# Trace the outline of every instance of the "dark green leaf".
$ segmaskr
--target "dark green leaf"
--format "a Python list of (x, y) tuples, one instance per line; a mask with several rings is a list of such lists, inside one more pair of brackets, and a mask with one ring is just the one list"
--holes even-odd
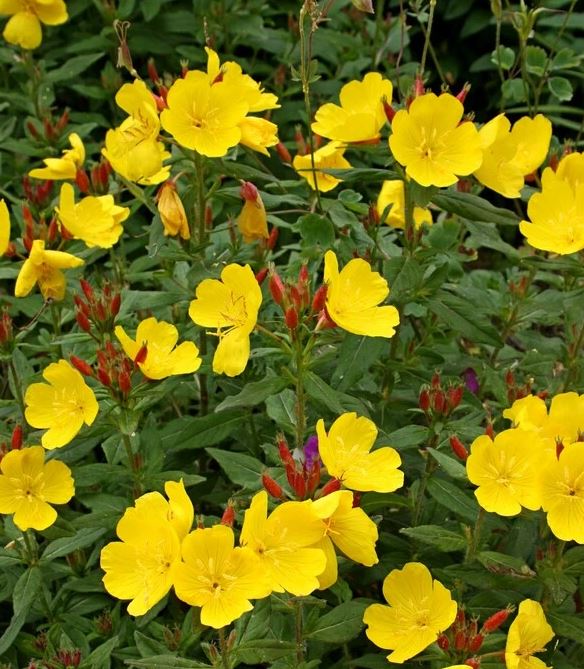
[(467, 546), (467, 541), (464, 536), (451, 531), (445, 530), (443, 527), (435, 525), (422, 525), (417, 527), (407, 528), (402, 528), (400, 532), (413, 539), (422, 543), (433, 546), (439, 550), (444, 552), (459, 551), (465, 550)]
[(309, 639), (333, 643), (345, 643), (356, 637), (360, 632), (363, 627), (363, 615), (366, 607), (365, 603), (354, 600), (351, 600), (338, 606), (318, 619), (315, 625), (305, 636)]
[(60, 538), (55, 540), (48, 544), (43, 553), (41, 559), (49, 561), (60, 557), (68, 555), (77, 549), (92, 545), (101, 537), (106, 533), (107, 529), (93, 528), (82, 528), (73, 536)]
[(207, 448), (206, 450), (219, 464), (226, 474), (230, 481), (241, 486), (255, 490), (261, 486), (261, 476), (266, 466), (255, 458), (241, 453), (225, 451), (213, 448)]
[(257, 406), (262, 403), (269, 397), (276, 394), (285, 388), (288, 384), (287, 378), (282, 377), (272, 377), (246, 384), (238, 394), (229, 396), (225, 399), (216, 407), (215, 411), (220, 412), (229, 409)]

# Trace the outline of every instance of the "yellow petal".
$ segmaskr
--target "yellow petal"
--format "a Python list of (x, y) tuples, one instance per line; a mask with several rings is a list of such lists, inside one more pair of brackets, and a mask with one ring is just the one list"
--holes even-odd
[(42, 34), (41, 25), (36, 15), (28, 11), (22, 11), (13, 15), (7, 23), (4, 29), (3, 36), (7, 42), (21, 46), (23, 49), (32, 50), (40, 46), (42, 39)]
[(3, 197), (0, 201), (0, 256), (6, 252), (10, 241), (10, 215)]

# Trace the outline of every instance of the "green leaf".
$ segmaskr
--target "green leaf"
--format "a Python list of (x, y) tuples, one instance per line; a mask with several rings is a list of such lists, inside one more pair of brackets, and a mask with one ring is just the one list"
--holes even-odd
[(465, 241), (465, 246), (472, 248), (477, 248), (484, 247), (493, 249), (501, 252), (513, 259), (518, 259), (520, 255), (518, 250), (503, 240), (496, 225), (492, 223), (482, 222), (478, 222), (467, 220), (465, 224), (467, 229), (471, 234)]
[(433, 448), (429, 448), (428, 452), (439, 464), (446, 473), (453, 478), (460, 480), (467, 481), (466, 467), (463, 465), (452, 457), (444, 453)]
[(428, 482), (427, 489), (430, 495), (440, 504), (459, 516), (474, 523), (476, 522), (478, 515), (478, 505), (475, 500), (466, 494), (455, 485), (444, 479), (440, 478), (433, 478)]
[(526, 67), (528, 72), (537, 76), (540, 77), (545, 73), (547, 61), (547, 54), (545, 50), (538, 46), (530, 45), (526, 47), (525, 52)]
[(287, 378), (277, 376), (263, 379), (264, 380), (248, 383), (238, 394), (229, 396), (216, 407), (215, 412), (220, 412), (229, 409), (257, 406), (262, 403), (269, 397), (276, 394), (285, 388), (288, 384)]
[(496, 207), (486, 200), (478, 196), (468, 193), (464, 193), (452, 191), (441, 191), (432, 198), (433, 203), (445, 211), (459, 216), (472, 221), (478, 221), (489, 222), (501, 225), (509, 225), (516, 226), (519, 221), (518, 217), (511, 210)]
[(422, 444), (426, 443), (429, 437), (429, 428), (418, 425), (407, 425), (387, 435), (387, 444), (398, 450), (403, 450), (415, 448)]
[(296, 422), (295, 405), (296, 400), (294, 392), (290, 389), (285, 389), (280, 393), (268, 398), (266, 401), (267, 415), (282, 429), (290, 434), (294, 434)]
[(551, 93), (560, 101), (568, 101), (572, 99), (573, 95), (573, 88), (571, 82), (567, 79), (563, 77), (551, 77), (548, 81), (548, 87)]
[(29, 611), (36, 598), (42, 586), (41, 569), (37, 566), (33, 566), (21, 575), (16, 583), (12, 597), (14, 610), (13, 615), (9, 624), (0, 638), (0, 656), (4, 654), (12, 645), (25, 622)]
[(341, 414), (345, 411), (344, 407), (340, 400), (339, 395), (336, 391), (317, 375), (310, 371), (305, 374), (304, 382), (307, 394), (316, 402), (324, 406), (334, 413)]
[(140, 4), (140, 8), (146, 22), (150, 21), (159, 13), (162, 4), (162, 0), (141, 0)]
[(130, 667), (137, 667), (145, 669), (212, 669), (212, 665), (168, 654), (169, 655), (158, 655), (143, 659), (136, 659), (126, 660), (126, 664)]
[(518, 78), (514, 79), (509, 79), (504, 82), (501, 87), (503, 98), (511, 102), (523, 102), (526, 98), (526, 90), (522, 79)]
[(92, 545), (102, 536), (108, 531), (104, 528), (82, 528), (74, 535), (70, 537), (65, 537), (57, 539), (49, 543), (42, 554), (41, 559), (49, 561), (60, 557), (68, 555), (78, 549)]
[(515, 53), (511, 48), (500, 45), (498, 49), (494, 50), (491, 55), (491, 62), (498, 66), (500, 63), (500, 67), (504, 70), (510, 70), (514, 63), (516, 58)]
[(363, 602), (352, 600), (338, 606), (318, 619), (315, 624), (306, 635), (308, 639), (338, 644), (345, 643), (353, 639), (359, 634), (363, 627), (363, 615), (367, 605)]
[(118, 647), (120, 643), (119, 637), (117, 635), (112, 637), (96, 648), (84, 659), (81, 665), (82, 669), (110, 669), (111, 665), (111, 655), (114, 649)]
[(551, 70), (555, 70), (575, 68), (579, 67), (583, 56), (576, 54), (571, 48), (563, 48), (557, 52), (552, 61)]
[(236, 656), (247, 664), (258, 665), (256, 664), (270, 663), (274, 660), (291, 654), (296, 648), (296, 643), (291, 641), (285, 641), (278, 639), (263, 639), (259, 638), (244, 641), (233, 650)]
[(240, 411), (223, 411), (199, 417), (184, 416), (172, 422), (162, 431), (161, 442), (163, 447), (173, 452), (179, 452), (185, 450), (193, 450), (217, 444), (224, 440), (236, 431), (244, 420), (246, 420), (246, 415)]
[(566, 614), (564, 613), (560, 614), (553, 611), (546, 611), (546, 617), (558, 637), (565, 637), (584, 645), (584, 620), (581, 615)]
[(207, 448), (206, 450), (219, 464), (229, 479), (229, 480), (238, 485), (255, 490), (261, 488), (261, 477), (265, 468), (264, 464), (255, 458), (241, 453), (225, 451), (213, 448)]
[(344, 339), (339, 349), (337, 362), (331, 383), (341, 391), (350, 391), (355, 384), (366, 374), (375, 361), (379, 359), (382, 352), (387, 346), (387, 342), (380, 338), (364, 336), (360, 337), (352, 336)]
[(46, 80), (53, 83), (67, 81), (73, 83), (77, 83), (77, 77), (87, 69), (94, 63), (104, 57), (105, 54), (100, 52), (91, 54), (76, 56), (69, 59), (65, 64), (58, 68), (46, 74)]
[(407, 528), (402, 528), (399, 532), (413, 539), (422, 543), (430, 545), (443, 552), (462, 551), (466, 549), (467, 543), (466, 539), (461, 535), (451, 531), (447, 530), (440, 526), (434, 525), (422, 525), (417, 527)]
[(477, 554), (477, 560), (492, 572), (503, 573), (509, 575), (534, 578), (535, 574), (521, 558), (505, 554), (492, 551), (482, 551)]
[(326, 217), (312, 213), (299, 218), (297, 223), (300, 234), (304, 242), (309, 246), (318, 246), (324, 249), (328, 249), (334, 244), (335, 238), (335, 230), (331, 221)]

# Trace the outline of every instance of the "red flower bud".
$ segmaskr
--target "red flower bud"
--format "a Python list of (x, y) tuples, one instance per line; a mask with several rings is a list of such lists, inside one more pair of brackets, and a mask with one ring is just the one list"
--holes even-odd
[(281, 499), (285, 496), (283, 490), (279, 484), (267, 474), (263, 472), (262, 477), (262, 484), (264, 488), (268, 493), (268, 494), (276, 499)]
[(432, 405), (433, 411), (437, 414), (443, 414), (446, 408), (446, 399), (444, 393), (439, 389), (432, 397)]
[(297, 155), (306, 155), (308, 151), (307, 148), (306, 142), (302, 133), (300, 126), (295, 126), (295, 133), (294, 138), (297, 148)]
[(289, 448), (285, 439), (282, 435), (278, 435), (278, 448), (281, 461), (283, 465), (288, 466), (294, 466), (294, 460)]
[(91, 330), (91, 323), (87, 317), (82, 311), (78, 310), (76, 314), (76, 320), (80, 328), (84, 331), (89, 333)]
[(33, 122), (29, 120), (29, 121), (26, 122), (26, 127), (30, 134), (34, 139), (38, 140), (40, 136), (38, 131), (36, 127)]
[(486, 426), (485, 430), (485, 434), (490, 438), (493, 440), (495, 437), (495, 432), (494, 430), (493, 425), (490, 421)]
[(135, 366), (137, 366), (142, 363), (144, 363), (147, 357), (148, 351), (147, 344), (143, 344), (139, 350), (134, 358), (134, 362)]
[(118, 376), (118, 385), (123, 394), (129, 394), (131, 390), (131, 379), (129, 374), (124, 369)]
[(515, 384), (515, 378), (513, 372), (509, 369), (505, 374), (505, 382), (507, 386), (514, 386)]
[(259, 195), (259, 192), (257, 188), (252, 182), (243, 181), (240, 190), (240, 195), (243, 200), (247, 201), (256, 202)]
[(454, 641), (454, 646), (457, 651), (462, 650), (466, 648), (468, 642), (468, 638), (465, 631), (461, 630), (456, 633)]
[(383, 108), (388, 122), (391, 123), (396, 113), (391, 104), (387, 99), (388, 98), (383, 97), (382, 100)]
[(255, 274), (256, 281), (261, 285), (267, 276), (268, 272), (268, 268), (264, 268), (260, 270)]
[(92, 377), (94, 375), (92, 367), (88, 363), (82, 359), (74, 355), (70, 355), (70, 360), (71, 364), (81, 373), (86, 376)]
[(448, 650), (450, 644), (449, 640), (447, 636), (443, 634), (442, 634), (438, 637), (437, 642), (438, 646), (443, 650)]
[(468, 452), (464, 445), (457, 436), (454, 435), (450, 437), (450, 445), (454, 453), (458, 458), (464, 462), (468, 459)]
[(564, 445), (561, 440), (558, 440), (556, 443), (556, 456), (559, 460), (559, 458), (561, 454), (564, 449)]
[(298, 325), (298, 313), (295, 307), (291, 306), (286, 310), (285, 315), (285, 322), (287, 327), (291, 330), (295, 330)]
[(339, 490), (341, 486), (341, 482), (339, 479), (333, 478), (323, 487), (320, 493), (319, 497), (324, 497), (330, 494)]
[(95, 304), (95, 312), (97, 319), (102, 322), (107, 320), (108, 316), (107, 315), (106, 307), (102, 300), (98, 300)]
[(11, 450), (20, 450), (22, 446), (23, 442), (23, 431), (22, 426), (19, 424), (14, 427), (11, 438)]
[(56, 218), (52, 217), (48, 227), (47, 234), (47, 241), (51, 244), (56, 238), (58, 230), (58, 226)]
[(472, 668), (473, 669), (480, 669), (481, 662), (479, 658), (469, 658), (465, 660), (464, 664)]
[(429, 410), (430, 406), (430, 396), (429, 392), (427, 388), (423, 388), (420, 392), (419, 397), (419, 406), (425, 413)]
[(361, 492), (353, 492), (352, 508), (357, 508), (359, 507), (361, 502), (362, 494)]
[(447, 391), (448, 406), (451, 411), (458, 407), (462, 399), (463, 393), (463, 385), (459, 385), (461, 386), (449, 387)]
[(318, 288), (314, 295), (312, 302), (311, 309), (313, 313), (317, 313), (324, 309), (326, 301), (327, 291), (327, 285), (325, 284)]
[(153, 58), (149, 58), (147, 63), (147, 67), (148, 75), (152, 83), (156, 85), (160, 80), (156, 67), (155, 63)]
[(230, 503), (228, 505), (223, 513), (220, 523), (229, 527), (233, 527), (235, 517), (235, 513), (234, 508)]
[(289, 294), (292, 301), (297, 310), (300, 311), (302, 308), (303, 303), (302, 296), (300, 292), (296, 286), (293, 285), (289, 287)]
[(414, 86), (414, 97), (418, 97), (425, 94), (424, 82), (423, 81), (422, 76), (418, 74), (415, 79)]
[(275, 248), (279, 235), (279, 229), (275, 226), (271, 229), (266, 245), (267, 249), (272, 250)]
[(111, 379), (108, 373), (101, 367), (99, 367), (97, 371), (97, 377), (100, 382), (105, 386), (107, 387), (111, 387)]
[(76, 174), (75, 181), (81, 192), (81, 193), (85, 194), (90, 191), (90, 182), (89, 178), (87, 174), (82, 168), (78, 169)]
[(508, 608), (499, 611), (490, 616), (483, 624), (481, 632), (485, 634), (493, 632), (499, 628), (507, 619), (510, 614), (514, 609), (514, 607), (506, 607)]
[(471, 88), (471, 87), (470, 83), (466, 82), (463, 86), (459, 93), (455, 96), (462, 104), (464, 104), (467, 95)]
[(479, 651), (482, 645), (484, 638), (482, 634), (477, 634), (470, 639), (468, 646), (469, 651), (475, 653)]
[(291, 483), (292, 487), (298, 498), (303, 499), (306, 494), (306, 481), (302, 473), (296, 472)]
[(437, 372), (435, 372), (432, 377), (431, 381), (431, 385), (433, 389), (437, 389), (440, 388), (441, 382), (440, 374)]
[(94, 293), (92, 288), (90, 284), (84, 279), (80, 279), (80, 283), (82, 290), (85, 295), (85, 296), (90, 303), (94, 301)]
[(269, 285), (269, 289), (273, 299), (276, 304), (280, 305), (284, 302), (285, 292), (285, 288), (283, 283), (281, 279), (277, 273), (272, 271), (270, 274)]
[(118, 293), (113, 296), (113, 297), (110, 303), (110, 308), (109, 308), (111, 316), (115, 318), (119, 312), (121, 304), (121, 295)]
[(275, 148), (278, 155), (283, 162), (288, 164), (292, 164), (292, 158), (290, 153), (286, 146), (280, 141)]

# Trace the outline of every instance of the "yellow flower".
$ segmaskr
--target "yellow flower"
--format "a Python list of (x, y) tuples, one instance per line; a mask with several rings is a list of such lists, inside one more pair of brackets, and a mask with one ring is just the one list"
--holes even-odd
[(331, 586), (337, 581), (338, 567), (334, 546), (352, 560), (366, 566), (372, 566), (378, 562), (375, 546), (378, 536), (377, 526), (365, 513), (361, 508), (353, 507), (353, 492), (344, 490), (334, 492), (311, 503), (314, 512), (322, 521), (325, 536), (313, 546), (323, 551), (326, 558), (326, 566), (324, 570), (318, 577), (320, 589), (325, 589)]
[(250, 335), (256, 325), (258, 312), (262, 301), (261, 289), (249, 265), (229, 264), (221, 271), (221, 280), (213, 279), (205, 279), (196, 288), (196, 299), (190, 303), (189, 316), (196, 324), (206, 328), (216, 328), (216, 336), (220, 339), (213, 358), (213, 371), (235, 377), (244, 371), (250, 356)]
[(146, 352), (144, 360), (137, 363), (144, 376), (150, 379), (159, 380), (174, 375), (193, 373), (198, 370), (202, 362), (196, 345), (190, 341), (184, 342), (177, 346), (178, 332), (173, 324), (150, 317), (140, 322), (136, 331), (135, 340), (131, 339), (120, 325), (116, 326), (114, 333), (128, 357), (134, 360), (140, 351), (146, 346)]
[(130, 208), (117, 206), (112, 195), (97, 196), (86, 196), (76, 204), (73, 185), (66, 183), (61, 186), (59, 206), (55, 208), (60, 223), (74, 238), (83, 240), (88, 247), (111, 248), (119, 239), (123, 231), (122, 222), (127, 219), (130, 213)]
[(315, 121), (312, 125), (312, 131), (323, 137), (342, 142), (361, 142), (373, 140), (379, 138), (381, 129), (386, 121), (386, 117), (383, 103), (384, 97), (389, 104), (392, 97), (392, 85), (391, 81), (384, 79), (380, 73), (367, 73), (361, 81), (351, 81), (343, 86), (340, 93), (340, 106), (330, 103), (325, 104), (318, 109), (315, 115)]
[(339, 273), (337, 256), (330, 249), (325, 255), (324, 280), (327, 286), (326, 307), (329, 316), (338, 326), (351, 333), (375, 337), (391, 338), (395, 333), (395, 328), (399, 323), (399, 311), (393, 306), (378, 306), (389, 294), (389, 288), (386, 280), (378, 273), (373, 271), (369, 263), (362, 259), (352, 259)]
[(453, 95), (446, 93), (437, 96), (431, 92), (415, 98), (408, 109), (397, 112), (392, 122), (392, 134), (389, 139), (389, 146), (397, 162), (406, 167), (407, 175), (421, 185), (444, 187), (456, 184), (458, 177), (471, 174), (481, 166), (483, 153), (477, 129), (472, 122), (461, 122), (464, 111), (462, 103)]
[(548, 417), (547, 408), (543, 399), (533, 395), (528, 395), (515, 401), (511, 407), (504, 410), (503, 416), (512, 421), (514, 427), (529, 431), (539, 431), (546, 422)]
[(584, 248), (584, 154), (574, 152), (561, 160), (556, 173), (549, 167), (542, 172), (542, 191), (531, 196), (527, 209), (529, 220), (520, 221), (520, 231), (527, 238), (527, 242), (535, 248), (560, 254), (572, 254)]
[(177, 192), (175, 184), (171, 181), (166, 181), (161, 187), (157, 195), (157, 205), (165, 236), (175, 236), (180, 235), (181, 238), (186, 240), (190, 238), (190, 231), (186, 212), (183, 204)]
[(537, 481), (537, 474), (542, 456), (547, 463), (544, 450), (536, 435), (519, 429), (509, 429), (498, 434), (494, 441), (487, 435), (480, 436), (471, 444), (471, 453), (466, 462), (467, 475), (470, 481), (478, 486), (475, 495), (479, 503), (485, 510), (504, 516), (513, 516), (519, 514), (522, 506), (535, 511), (541, 507), (541, 498)]
[(75, 179), (78, 169), (81, 168), (85, 160), (85, 147), (80, 137), (75, 133), (71, 133), (68, 138), (72, 148), (64, 150), (61, 158), (47, 158), (42, 161), (46, 164), (44, 168), (37, 168), (30, 171), (29, 176), (33, 178), (49, 180), (58, 180)]
[(57, 511), (49, 504), (65, 504), (74, 496), (74, 483), (69, 467), (63, 463), (53, 459), (46, 463), (44, 449), (40, 446), (33, 446), (19, 450), (14, 450), (7, 453), (0, 462), (0, 514), (14, 514), (14, 524), (23, 531), (29, 529), (44, 530), (53, 524), (57, 518)]
[(25, 395), (25, 418), (33, 428), (48, 429), (40, 441), (45, 449), (53, 449), (66, 445), (77, 435), (83, 424), (92, 425), (97, 415), (99, 407), (93, 391), (85, 382), (82, 375), (65, 360), (49, 364), (43, 371), (43, 377), (48, 383), (34, 383), (28, 386)]
[(6, 14), (11, 16), (5, 27), (3, 35), (7, 42), (18, 45), (27, 50), (35, 49), (41, 44), (42, 38), (41, 23), (48, 25), (59, 25), (65, 23), (68, 18), (66, 3), (62, 0), (0, 0), (0, 14)]
[(483, 161), (479, 169), (473, 174), (482, 184), (508, 198), (520, 198), (520, 191), (524, 184), (524, 177), (535, 171), (544, 161), (548, 150), (552, 131), (551, 122), (539, 113), (535, 118), (523, 117), (513, 124), (513, 128), (504, 114), (500, 114), (482, 127), (479, 132), (483, 153)]
[[(404, 182), (401, 180), (388, 180), (383, 182), (382, 187), (377, 200), (377, 211), (380, 217), (382, 217), (385, 209), (391, 205), (391, 207), (384, 221), (394, 228), (401, 229), (405, 229), (404, 190)], [(415, 206), (413, 212), (414, 224), (416, 228), (420, 228), (423, 224), (432, 225), (432, 215), (429, 209)]]
[(326, 563), (325, 555), (321, 549), (310, 547), (320, 540), (324, 533), (323, 524), (313, 511), (310, 501), (300, 502), (286, 502), (279, 505), (268, 517), (268, 497), (266, 491), (261, 491), (253, 497), (250, 507), (246, 512), (240, 539), (241, 546), (246, 546), (258, 556), (262, 568), (270, 582), (271, 590), (278, 592), (286, 591), (297, 596), (307, 595), (319, 587), (318, 575), (324, 571)]
[(124, 84), (116, 95), (116, 104), (129, 114), (120, 126), (107, 132), (103, 154), (118, 174), (131, 181), (146, 185), (158, 184), (167, 179), (170, 172), (170, 166), (163, 166), (163, 161), (171, 156), (158, 139), (160, 124), (156, 104), (152, 95), (142, 80), (136, 80), (131, 84)]
[(263, 154), (268, 156), (267, 147), (275, 146), (279, 142), (277, 134), (278, 130), (277, 125), (265, 119), (246, 116), (239, 124), (241, 135), (240, 143), (245, 146)]
[(168, 501), (158, 492), (148, 493), (137, 499), (134, 507), (127, 508), (115, 529), (120, 542), (111, 542), (101, 550), (101, 567), (105, 572), (103, 582), (107, 591), (116, 598), (130, 601), (128, 612), (134, 616), (143, 615), (166, 595), (172, 587), (176, 569), (181, 559), (180, 544), (191, 528), (194, 515), (193, 506), (181, 482), (166, 482), (165, 487)]
[(254, 552), (247, 548), (234, 547), (234, 537), (232, 529), (223, 525), (217, 525), (211, 528), (197, 529), (189, 534), (182, 543), (183, 562), (177, 565), (174, 578), (174, 586), (177, 597), (182, 601), (193, 606), (201, 607), (201, 624), (218, 629), (224, 627), (252, 609), (251, 599), (263, 598), (270, 594), (270, 586), (263, 566)]
[(385, 579), (383, 585), (383, 595), (390, 606), (375, 604), (369, 606), (364, 613), (364, 622), (367, 626), (366, 635), (378, 647), (394, 651), (386, 658), (391, 662), (400, 664), (416, 655), (436, 641), (440, 633), (449, 627), (454, 621), (457, 611), (456, 602), (452, 600), (450, 592), (438, 581), (433, 579), (427, 567), (420, 563), (412, 562), (406, 564), (402, 570), (393, 569)]
[(344, 158), (344, 154), (346, 147), (337, 142), (331, 142), (314, 152), (314, 164), (315, 172), (312, 171), (312, 165), (311, 154), (303, 155), (296, 155), (293, 160), (293, 168), (297, 171), (300, 176), (306, 180), (309, 186), (314, 190), (317, 185), (319, 192), (327, 192), (335, 188), (342, 180), (319, 170), (326, 169), (347, 169), (351, 168), (350, 163)]
[(0, 197), (0, 256), (4, 254), (8, 248), (10, 241), (10, 214), (4, 199)]
[(562, 540), (568, 541), (572, 540), (584, 545), (584, 442), (576, 442), (564, 448), (558, 458), (550, 458), (545, 462), (545, 466), (540, 466), (539, 473), (541, 489), (541, 500), (543, 509), (547, 514), (547, 522), (554, 535)]
[(29, 294), (37, 283), (45, 300), (62, 300), (65, 294), (66, 286), (66, 279), (61, 270), (78, 267), (84, 264), (83, 260), (65, 252), (50, 250), (45, 250), (45, 242), (41, 240), (34, 240), (28, 259), (24, 263), (16, 280), (15, 297), (24, 297)]
[(517, 616), (509, 628), (505, 651), (505, 657), (506, 669), (552, 669), (539, 659), (532, 656), (545, 650), (545, 645), (555, 636), (551, 627), (547, 622), (541, 604), (533, 600), (527, 599), (520, 603)]
[(249, 104), (237, 96), (237, 89), (226, 82), (211, 84), (207, 76), (201, 71), (189, 71), (185, 77), (175, 81), (168, 91), (167, 100), (168, 108), (161, 113), (161, 126), (182, 146), (196, 151), (200, 154), (210, 157), (223, 157), (229, 149), (239, 143), (242, 134), (239, 125), (248, 112)]
[(244, 182), (240, 191), (241, 196), (244, 198), (244, 205), (237, 219), (237, 225), (245, 243), (251, 243), (255, 240), (260, 239), (269, 239), (266, 211), (260, 194), (256, 187), (250, 182)]
[(403, 486), (404, 474), (398, 468), (402, 461), (396, 450), (390, 447), (383, 447), (370, 452), (377, 438), (378, 431), (374, 423), (366, 417), (358, 417), (356, 413), (345, 413), (334, 422), (327, 435), (323, 419), (317, 421), (318, 449), (322, 460), (330, 476), (338, 479), (348, 488), (359, 491), (391, 492)]

